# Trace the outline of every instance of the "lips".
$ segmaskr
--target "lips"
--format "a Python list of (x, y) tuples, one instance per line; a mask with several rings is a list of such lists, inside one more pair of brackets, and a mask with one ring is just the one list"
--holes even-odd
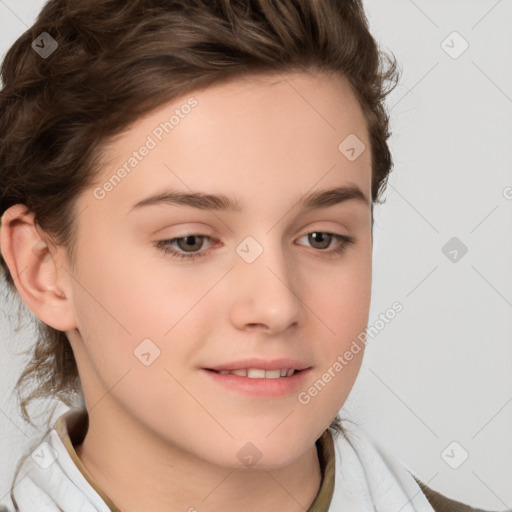
[[(232, 373), (227, 370), (221, 370), (202, 368), (199, 373), (206, 378), (205, 385), (209, 387), (211, 385), (218, 386), (230, 393), (242, 394), (256, 398), (264, 399), (273, 398), (282, 398), (292, 396), (298, 392), (306, 383), (312, 372), (312, 367), (307, 367), (300, 370), (294, 370), (290, 376), (280, 376), (280, 369), (270, 370), (259, 369), (252, 367), (246, 372), (256, 371), (256, 375), (252, 377), (248, 375), (245, 376)], [(244, 372), (243, 368), (236, 370), (236, 373)], [(275, 361), (271, 362), (267, 361), (271, 365), (276, 366)], [(296, 366), (304, 366), (303, 364), (299, 364), (295, 363)], [(229, 365), (220, 365), (227, 366), (234, 364), (229, 362)], [(275, 377), (269, 376), (270, 372)]]
[[(205, 369), (214, 371), (220, 373), (221, 371), (231, 373), (236, 371), (245, 370), (245, 371), (252, 370), (259, 371), (260, 375), (262, 370), (268, 372), (285, 370), (289, 371), (290, 370), (300, 371), (311, 367), (311, 365), (296, 359), (288, 358), (283, 358), (271, 360), (267, 360), (259, 358), (248, 358), (246, 359), (228, 362), (205, 368)], [(254, 378), (258, 378), (257, 374), (253, 372)]]

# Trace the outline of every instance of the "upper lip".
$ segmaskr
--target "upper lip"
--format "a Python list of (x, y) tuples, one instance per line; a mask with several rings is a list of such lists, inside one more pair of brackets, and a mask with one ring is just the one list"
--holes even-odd
[(253, 368), (266, 370), (289, 369), (301, 370), (309, 368), (310, 366), (297, 360), (289, 358), (284, 358), (269, 360), (258, 358), (247, 358), (249, 359), (238, 360), (209, 367), (205, 369), (218, 371), (223, 370), (232, 370)]

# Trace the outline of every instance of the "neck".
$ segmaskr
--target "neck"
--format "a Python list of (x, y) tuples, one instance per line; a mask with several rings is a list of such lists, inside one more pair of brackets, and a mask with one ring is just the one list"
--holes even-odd
[(151, 510), (157, 512), (190, 511), (213, 512), (237, 509), (283, 512), (301, 510), (307, 510), (315, 498), (321, 485), (321, 470), (316, 445), (312, 446), (290, 464), (276, 469), (235, 469), (217, 465), (157, 438), (142, 428), (131, 425), (130, 420), (115, 414), (96, 414), (89, 414), (89, 428), (83, 443), (75, 447), (75, 451), (91, 478), (122, 512), (130, 510)]

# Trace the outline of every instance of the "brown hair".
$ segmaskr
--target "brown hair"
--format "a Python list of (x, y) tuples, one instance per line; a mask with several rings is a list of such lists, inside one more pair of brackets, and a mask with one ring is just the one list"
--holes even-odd
[[(183, 94), (234, 77), (255, 73), (298, 71), (340, 74), (350, 83), (365, 116), (371, 143), (372, 175), (372, 230), (373, 226), (373, 204), (385, 189), (392, 166), (392, 158), (386, 142), (390, 135), (384, 99), (395, 87), (399, 76), (395, 59), (380, 50), (371, 34), (361, 0), (87, 0), (50, 0), (43, 8), (36, 21), (10, 48), (1, 67), (3, 87), (0, 93), (0, 215), (17, 202), (25, 205), (55, 244), (67, 248), (71, 269), (74, 263), (75, 199), (92, 185), (101, 169), (107, 143), (142, 116)], [(53, 397), (71, 406), (73, 397), (82, 394), (75, 358), (66, 335), (35, 318), (38, 334), (31, 360), (16, 383), (19, 400), (24, 388), (33, 381), (38, 383), (20, 402), (23, 418), (32, 424), (26, 407), (33, 399)], [(30, 44), (46, 31), (59, 46), (44, 59)], [(13, 279), (1, 254), (0, 261), (9, 290), (16, 296)], [(336, 432), (341, 431), (340, 417), (336, 416), (331, 425)]]

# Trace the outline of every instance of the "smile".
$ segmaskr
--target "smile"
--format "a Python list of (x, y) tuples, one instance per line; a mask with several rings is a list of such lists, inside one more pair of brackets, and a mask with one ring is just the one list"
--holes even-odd
[(228, 392), (240, 393), (254, 397), (271, 398), (283, 397), (295, 394), (302, 389), (313, 368), (300, 369), (302, 370), (285, 368), (272, 370), (267, 370), (256, 368), (251, 368), (232, 370), (224, 370), (202, 369), (201, 372), (208, 380), (207, 385), (213, 385), (218, 386)]
[(254, 379), (260, 379), (262, 378), (273, 379), (290, 376), (294, 374), (295, 369), (285, 369), (267, 370), (256, 368), (247, 368), (249, 369), (225, 370), (221, 370), (217, 372), (223, 375), (230, 374), (239, 375), (237, 376), (246, 377)]

